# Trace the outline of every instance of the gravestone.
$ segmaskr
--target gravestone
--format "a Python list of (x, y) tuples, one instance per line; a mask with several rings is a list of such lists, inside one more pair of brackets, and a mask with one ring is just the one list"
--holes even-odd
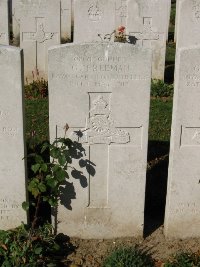
[(23, 159), (25, 155), (23, 117), (23, 102), (22, 97), (23, 93), (22, 89), (23, 85), (22, 62), (22, 49), (6, 46), (0, 46), (0, 148), (0, 195), (0, 229), (10, 229), (19, 226), (22, 221), (27, 224), (27, 217), (25, 212), (21, 206), (22, 202), (26, 200), (25, 181), (25, 161)]
[(71, 28), (72, 10), (72, 5), (71, 0), (61, 0), (61, 38), (63, 42), (71, 40)]
[(177, 48), (185, 47), (189, 47), (194, 45), (198, 45), (200, 42), (199, 30), (200, 26), (200, 0), (179, 0), (179, 5), (177, 23)]
[[(56, 137), (63, 137), (66, 123), (70, 126), (67, 134), (72, 140), (82, 144), (85, 149), (86, 154), (77, 167), (82, 173), (81, 177), (75, 179), (71, 176), (67, 183), (66, 188), (72, 188), (64, 196), (63, 205), (59, 204), (58, 209), (58, 231), (74, 236), (84, 238), (110, 238), (126, 236), (142, 236), (143, 232), (145, 187), (148, 129), (151, 71), (151, 50), (137, 48), (130, 44), (112, 43), (91, 43), (89, 44), (75, 44), (59, 46), (49, 50), (49, 95), (50, 137), (52, 142)], [(85, 170), (83, 162), (89, 162)]]
[[(55, 22), (55, 24), (60, 23), (61, 4), (59, 0), (12, 0), (12, 7), (13, 25), (13, 29), (14, 43), (18, 46), (20, 42), (20, 29), (21, 19), (27, 19), (27, 21), (30, 17), (34, 17), (41, 18), (39, 17), (48, 18), (48, 20), (52, 22), (52, 26)], [(63, 8), (62, 14), (64, 14), (62, 17), (62, 21), (66, 20), (66, 11), (63, 10), (69, 6), (65, 4), (70, 1), (68, 0), (62, 0), (62, 4)], [(64, 27), (63, 31), (66, 31), (66, 28)]]
[(165, 222), (165, 235), (170, 238), (200, 237), (200, 166), (199, 162), (200, 158), (200, 107), (199, 103), (200, 97), (200, 46), (188, 48), (181, 48), (177, 50), (175, 78), (175, 86), (172, 129), (170, 153), (168, 177), (168, 188), (166, 209)]
[(129, 1), (127, 10), (128, 10), (127, 22), (126, 26), (127, 30), (127, 34), (134, 36), (138, 39), (137, 44), (141, 47), (151, 48), (153, 51), (152, 74), (152, 78), (159, 79), (163, 79), (164, 77), (165, 60), (166, 46), (166, 41), (168, 37), (169, 15), (169, 2), (165, 0), (137, 0), (133, 1)]
[[(55, 45), (60, 44), (60, 0), (43, 0), (40, 7), (41, 7), (40, 11), (37, 15), (33, 14), (26, 17), (27, 18), (20, 19), (20, 46), (24, 51), (24, 61), (25, 77), (26, 81), (30, 82), (37, 76), (47, 79), (47, 51), (49, 47)], [(48, 12), (45, 10), (48, 9)]]
[(101, 41), (106, 35), (106, 39), (110, 39), (114, 40), (114, 33), (111, 37), (110, 34), (114, 32), (115, 28), (115, 2), (111, 0), (74, 0), (74, 42), (88, 42)]
[(0, 44), (4, 45), (8, 45), (9, 43), (9, 26), (8, 9), (8, 0), (0, 0)]

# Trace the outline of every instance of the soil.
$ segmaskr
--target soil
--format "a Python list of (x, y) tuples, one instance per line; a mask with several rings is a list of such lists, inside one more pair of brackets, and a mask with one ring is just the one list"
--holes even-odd
[(198, 252), (200, 249), (200, 239), (173, 240), (168, 240), (164, 238), (163, 231), (163, 225), (154, 232), (151, 235), (144, 239), (130, 238), (125, 238), (106, 240), (84, 240), (72, 238), (70, 240), (71, 244), (75, 245), (75, 250), (70, 254), (64, 262), (65, 266), (72, 267), (101, 267), (104, 259), (111, 251), (120, 246), (132, 246), (137, 244), (143, 249), (149, 252), (156, 261), (156, 267), (162, 267), (164, 262), (177, 252), (183, 251)]

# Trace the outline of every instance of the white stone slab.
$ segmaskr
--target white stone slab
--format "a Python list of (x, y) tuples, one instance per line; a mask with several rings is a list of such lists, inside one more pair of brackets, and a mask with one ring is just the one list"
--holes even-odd
[(4, 45), (8, 45), (9, 43), (9, 26), (8, 9), (8, 0), (0, 0), (0, 44)]
[[(16, 45), (18, 45), (20, 41), (20, 25), (21, 19), (28, 19), (31, 17), (43, 17), (48, 18), (49, 22), (50, 20), (52, 24), (56, 23), (57, 25), (58, 19), (60, 24), (61, 5), (60, 0), (11, 0), (13, 1), (12, 5), (13, 21), (13, 29), (14, 41)], [(64, 21), (65, 17), (65, 16), (61, 17)], [(68, 0), (61, 0), (63, 1), (63, 3)], [(58, 12), (58, 4), (60, 9)], [(66, 5), (63, 6), (66, 7)]]
[(21, 206), (22, 202), (26, 200), (25, 183), (25, 163), (23, 159), (25, 155), (24, 152), (24, 130), (23, 123), (23, 102), (22, 98), (23, 94), (22, 87), (23, 82), (22, 65), (22, 51), (17, 48), (6, 46), (0, 46), (0, 148), (0, 195), (0, 229), (10, 229), (19, 226), (22, 221), (27, 224), (27, 216)]
[(178, 21), (180, 4), (181, 0), (176, 0), (176, 12), (175, 23), (174, 38), (174, 42), (178, 41), (177, 40), (177, 25)]
[[(43, 0), (42, 5), (43, 11), (40, 16), (30, 15), (30, 16), (20, 20), (20, 46), (24, 51), (24, 59), (25, 79), (29, 81), (34, 80), (36, 73), (38, 73), (40, 78), (42, 77), (46, 79), (47, 77), (47, 51), (49, 47), (55, 45), (60, 44), (60, 0)], [(48, 6), (48, 12), (44, 11)], [(42, 9), (39, 10), (42, 11)]]
[(142, 47), (151, 48), (153, 51), (152, 76), (152, 78), (159, 79), (163, 79), (164, 77), (165, 60), (166, 46), (166, 42), (168, 34), (169, 16), (169, 5), (168, 1), (164, 0), (136, 0), (134, 1), (129, 1), (127, 10), (128, 14), (126, 21), (127, 34), (133, 35), (138, 39), (137, 44)]
[(72, 4), (71, 0), (61, 0), (61, 38), (63, 42), (65, 42), (71, 40), (71, 30), (72, 22), (71, 24), (72, 16)]
[(168, 188), (166, 209), (165, 222), (165, 235), (170, 238), (200, 237), (200, 166), (199, 162), (200, 158), (200, 107), (199, 103), (200, 99), (200, 46), (197, 47), (180, 49), (177, 52), (176, 64), (174, 101), (172, 129), (169, 167), (168, 176)]
[[(50, 121), (50, 137), (52, 142), (56, 137), (64, 135), (64, 126), (67, 122), (70, 127), (68, 134), (72, 139), (82, 143), (86, 151), (85, 159), (90, 160), (93, 164), (94, 172), (89, 175), (85, 168), (81, 168), (77, 164), (77, 169), (83, 172), (81, 180), (70, 177), (66, 188), (75, 189), (67, 192), (64, 198), (66, 207), (59, 205), (58, 210), (58, 231), (74, 236), (84, 238), (109, 238), (127, 236), (142, 236), (143, 232), (144, 208), (148, 129), (151, 70), (151, 50), (136, 48), (132, 45), (119, 43), (94, 43), (92, 44), (72, 44), (55, 47), (49, 50), (49, 99)], [(82, 131), (82, 137), (78, 138), (76, 131)], [(68, 194), (69, 198), (66, 204)]]
[[(111, 33), (115, 30), (115, 1), (111, 0), (74, 0), (74, 42), (88, 42), (101, 41), (101, 38), (97, 35), (101, 35), (102, 39), (106, 34), (108, 39)], [(114, 40), (114, 34), (112, 39)]]
[(178, 16), (177, 21), (177, 48), (185, 47), (189, 47), (193, 45), (198, 45), (200, 42), (199, 30), (200, 28), (200, 0), (181, 0), (179, 4)]

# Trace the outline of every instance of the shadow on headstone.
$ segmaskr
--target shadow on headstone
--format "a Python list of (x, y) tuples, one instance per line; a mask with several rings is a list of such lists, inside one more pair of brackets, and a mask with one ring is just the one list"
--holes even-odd
[(146, 186), (145, 202), (144, 223), (144, 237), (148, 236), (152, 233), (164, 223), (165, 206), (166, 198), (167, 187), (168, 167), (169, 142), (149, 141), (148, 154), (148, 161), (149, 165), (147, 173)]

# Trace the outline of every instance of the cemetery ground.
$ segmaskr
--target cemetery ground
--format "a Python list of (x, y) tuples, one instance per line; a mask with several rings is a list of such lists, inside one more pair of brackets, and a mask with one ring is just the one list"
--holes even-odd
[[(188, 250), (193, 252), (197, 252), (199, 248), (199, 243), (200, 239), (174, 240), (166, 240), (163, 234), (163, 229), (165, 202), (166, 194), (169, 147), (173, 98), (173, 85), (164, 83), (160, 81), (152, 82), (150, 113), (149, 138), (147, 176), (144, 227), (144, 233), (145, 239), (129, 238), (123, 238), (108, 240), (83, 240), (75, 238), (67, 237), (68, 248), (66, 251), (66, 256), (62, 258), (63, 266), (76, 266), (101, 267), (104, 259), (110, 252), (119, 247), (133, 246), (137, 244), (150, 253), (156, 261), (156, 266), (159, 267), (175, 253)], [(26, 135), (28, 151), (31, 151), (44, 141), (49, 139), (48, 118), (48, 106), (47, 85), (44, 81), (32, 84), (32, 86), (26, 86), (25, 92), (26, 96), (25, 104), (26, 124)], [(168, 57), (170, 64), (173, 63), (173, 56), (171, 47), (169, 50)], [(31, 92), (35, 92), (34, 96)]]

